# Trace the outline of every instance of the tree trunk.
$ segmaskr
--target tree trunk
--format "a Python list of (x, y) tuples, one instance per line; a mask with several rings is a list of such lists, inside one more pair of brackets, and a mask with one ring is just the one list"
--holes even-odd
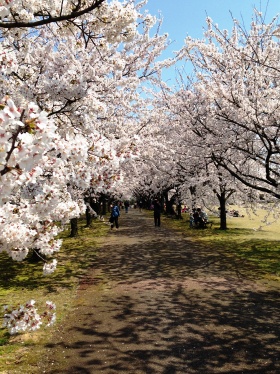
[(90, 227), (92, 223), (93, 218), (91, 214), (90, 215), (90, 211), (88, 207), (87, 206), (86, 213), (86, 227)]
[(177, 206), (177, 214), (178, 212), (177, 217), (179, 219), (183, 219), (182, 214), (182, 206), (180, 202), (179, 203)]
[(108, 202), (106, 202), (106, 197), (104, 196), (101, 197), (102, 208), (101, 215), (104, 215), (102, 216), (106, 215), (108, 208)]
[(191, 206), (192, 204), (192, 209), (196, 209), (197, 208), (196, 193), (196, 186), (190, 186), (189, 188), (191, 196), (191, 202), (192, 200)]
[(71, 229), (70, 236), (71, 237), (76, 237), (78, 234), (78, 218), (74, 218), (70, 220)]
[(226, 208), (226, 200), (227, 200), (224, 192), (222, 192), (218, 197), (220, 204), (220, 229), (222, 230), (226, 230), (227, 228)]
[(164, 193), (164, 197), (166, 209), (165, 213), (168, 215), (172, 215), (173, 214), (172, 201), (169, 201), (168, 198), (168, 191), (165, 191)]
[(96, 215), (100, 215), (101, 213), (101, 206), (100, 201), (99, 201), (95, 199), (91, 198), (90, 203), (91, 208), (98, 214)]

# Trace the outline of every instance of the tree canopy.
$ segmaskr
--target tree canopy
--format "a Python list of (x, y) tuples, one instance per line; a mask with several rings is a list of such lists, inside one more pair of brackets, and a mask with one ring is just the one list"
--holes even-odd
[[(279, 74), (280, 49), (276, 17), (268, 24), (263, 23), (261, 15), (257, 12), (248, 32), (235, 20), (231, 32), (220, 29), (207, 17), (207, 28), (203, 41), (187, 37), (184, 47), (170, 60), (162, 60), (160, 56), (169, 43), (167, 34), (160, 35), (160, 20), (141, 10), (147, 1), (41, 1), (23, 1), (13, 0), (0, 3), (0, 59), (1, 63), (0, 144), (0, 220), (0, 252), (6, 252), (13, 260), (22, 261), (31, 249), (37, 251), (44, 260), (44, 271), (47, 275), (55, 270), (57, 263), (52, 257), (60, 248), (62, 241), (55, 239), (65, 223), (84, 214), (87, 206), (85, 197), (102, 195), (120, 198), (133, 195), (148, 202), (157, 195), (168, 201), (168, 196), (178, 203), (188, 201), (190, 205), (206, 202), (219, 205), (221, 209), (221, 228), (226, 228), (226, 202), (234, 197), (240, 201), (255, 200), (260, 193), (276, 202), (280, 199), (279, 184)], [(181, 60), (193, 63), (193, 75), (179, 74), (177, 87), (169, 87), (161, 78), (162, 70)], [(16, 322), (11, 330), (17, 332)], [(32, 310), (33, 302), (26, 309)]]

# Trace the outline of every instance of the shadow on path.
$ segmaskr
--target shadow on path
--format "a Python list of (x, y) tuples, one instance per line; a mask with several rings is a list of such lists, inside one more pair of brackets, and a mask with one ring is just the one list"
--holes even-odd
[(242, 265), (198, 245), (164, 227), (154, 228), (152, 219), (135, 210), (130, 210), (128, 214), (123, 213), (120, 220), (121, 228), (117, 231), (110, 231), (88, 276), (81, 283), (74, 309), (68, 320), (67, 324), (55, 339), (55, 343), (49, 345), (51, 367), (46, 373), (125, 374), (181, 374), (204, 373), (273, 374), (280, 373), (279, 316), (279, 290), (267, 286), (260, 281), (245, 278), (242, 271)]

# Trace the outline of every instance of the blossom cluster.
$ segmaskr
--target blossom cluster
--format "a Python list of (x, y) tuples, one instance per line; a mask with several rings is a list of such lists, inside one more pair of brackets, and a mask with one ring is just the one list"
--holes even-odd
[(56, 308), (55, 304), (50, 301), (47, 301), (44, 311), (40, 314), (35, 306), (35, 301), (31, 300), (23, 305), (18, 306), (17, 308), (7, 306), (4, 306), (4, 318), (3, 327), (7, 328), (10, 334), (15, 334), (21, 332), (25, 332), (38, 330), (44, 323), (47, 327), (52, 325), (56, 319), (56, 314), (54, 311)]
[[(86, 18), (86, 22), (90, 31), (94, 30), (95, 35), (100, 35), (106, 38), (107, 42), (113, 43), (122, 41), (124, 38), (131, 41), (136, 34), (136, 27), (137, 13), (135, 7), (129, 2), (123, 4), (118, 1), (109, 2), (105, 0), (92, 9), (96, 12), (86, 12), (85, 15), (80, 15), (79, 20)], [(26, 0), (9, 0), (0, 2), (0, 19), (6, 21), (14, 23), (21, 22), (29, 22), (31, 27), (33, 22), (42, 19), (42, 15), (53, 18), (62, 16), (66, 17), (71, 15), (73, 19), (73, 6), (72, 2), (64, 1), (38, 0), (34, 1)], [(92, 8), (92, 1), (85, 0), (76, 5), (76, 11), (82, 11)], [(72, 19), (72, 24), (68, 25), (69, 30), (74, 23)]]
[(0, 170), (1, 174), (0, 199), (0, 232), (1, 252), (5, 251), (14, 259), (20, 261), (26, 257), (30, 248), (37, 248), (42, 255), (50, 256), (60, 248), (62, 241), (54, 239), (60, 231), (54, 221), (67, 221), (81, 213), (81, 208), (77, 202), (73, 201), (67, 189), (67, 184), (69, 180), (69, 163), (76, 164), (77, 153), (83, 156), (85, 143), (75, 145), (76, 151), (73, 155), (72, 148), (75, 137), (66, 143), (57, 132), (57, 128), (52, 121), (47, 118), (47, 114), (39, 110), (34, 103), (29, 103), (25, 109), (17, 108), (14, 103), (8, 96), (1, 101), (0, 120), (1, 124), (0, 137)]

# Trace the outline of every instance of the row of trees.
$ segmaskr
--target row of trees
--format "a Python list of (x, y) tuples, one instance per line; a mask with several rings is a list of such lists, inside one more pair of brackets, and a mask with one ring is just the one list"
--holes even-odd
[(141, 85), (161, 68), (161, 64), (155, 61), (167, 44), (167, 36), (149, 35), (156, 20), (149, 15), (139, 13), (145, 2), (136, 5), (133, 0), (122, 3), (118, 1), (100, 1), (47, 2), (43, 1), (33, 2), (10, 1), (2, 11), (0, 56), (2, 70), (0, 90), (3, 98), (1, 116), (1, 191), (0, 206), (1, 226), (0, 233), (1, 251), (5, 251), (15, 259), (22, 260), (27, 254), (29, 249), (35, 248), (42, 254), (49, 256), (59, 249), (61, 242), (55, 240), (58, 230), (56, 222), (64, 222), (77, 217), (85, 211), (84, 198), (89, 189), (95, 194), (119, 192), (123, 176), (121, 167), (136, 155), (137, 150), (134, 140), (135, 130), (145, 104), (141, 94)]
[(226, 229), (226, 205), (228, 201), (259, 202), (260, 195), (271, 202), (279, 203), (279, 160), (279, 131), (280, 127), (279, 90), (280, 67), (279, 62), (280, 53), (278, 21), (277, 17), (268, 24), (264, 23), (261, 14), (255, 11), (250, 30), (246, 31), (235, 19), (231, 34), (226, 30), (220, 30), (208, 17), (204, 40), (196, 40), (188, 37), (183, 48), (177, 53), (177, 58), (193, 64), (193, 75), (186, 75), (181, 72), (178, 76), (178, 86), (175, 90), (161, 83), (161, 91), (156, 93), (153, 103), (153, 115), (156, 119), (146, 131), (152, 135), (150, 141), (155, 154), (149, 156), (153, 169), (147, 168), (146, 181), (143, 185), (143, 193), (153, 191), (162, 195), (167, 190), (174, 190), (179, 202), (187, 199), (190, 205), (203, 204), (215, 205), (219, 204), (222, 229)]
[[(48, 258), (60, 249), (61, 243), (56, 237), (59, 231), (57, 222), (64, 223), (75, 220), (86, 211), (85, 199), (128, 198), (133, 192), (137, 199), (148, 202), (156, 195), (164, 197), (169, 212), (173, 202), (186, 202), (190, 205), (220, 205), (221, 229), (226, 229), (226, 204), (229, 199), (255, 201), (260, 193), (276, 203), (279, 199), (279, 62), (280, 52), (276, 17), (270, 24), (264, 24), (261, 13), (256, 12), (249, 31), (244, 30), (236, 19), (231, 33), (220, 29), (208, 18), (204, 40), (186, 39), (185, 45), (172, 60), (159, 61), (162, 52), (168, 44), (168, 36), (159, 34), (160, 21), (142, 10), (147, 1), (78, 1), (11, 1), (0, 3), (0, 30), (1, 94), (0, 173), (1, 177), (0, 194), (0, 252), (5, 252), (15, 260), (23, 260), (31, 249)], [(161, 70), (180, 60), (193, 63), (193, 75), (178, 73), (178, 87), (170, 87), (161, 80)], [(44, 271), (47, 275), (55, 270), (57, 264), (54, 260), (44, 264)], [(10, 312), (7, 323), (15, 332), (19, 330), (19, 325)], [(23, 324), (20, 329), (29, 328)]]
[[(117, 195), (129, 192), (122, 188), (126, 168), (138, 154), (136, 133), (142, 118), (146, 116), (147, 110), (142, 92), (145, 82), (151, 81), (161, 68), (170, 66), (171, 61), (157, 62), (158, 57), (167, 45), (167, 35), (160, 36), (158, 31), (150, 32), (159, 20), (140, 10), (148, 1), (131, 1), (81, 0), (66, 1), (62, 0), (26, 1), (12, 0), (0, 2), (0, 60), (1, 74), (0, 95), (2, 99), (0, 105), (0, 173), (1, 177), (0, 192), (0, 252), (5, 252), (15, 260), (22, 261), (30, 250), (34, 250), (43, 258), (47, 258), (43, 272), (48, 275), (55, 270), (58, 261), (49, 259), (60, 249), (61, 241), (55, 238), (65, 223), (74, 220), (86, 211), (85, 198)], [(39, 328), (42, 318), (35, 312), (33, 300), (14, 312), (7, 308), (5, 323), (11, 332)], [(48, 301), (48, 310), (55, 307)], [(48, 312), (42, 314), (52, 320)]]

